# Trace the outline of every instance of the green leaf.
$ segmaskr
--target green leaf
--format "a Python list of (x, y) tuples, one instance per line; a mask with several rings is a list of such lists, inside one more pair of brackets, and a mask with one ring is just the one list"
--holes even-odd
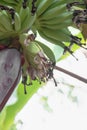
[(51, 61), (55, 62), (55, 56), (53, 52), (48, 46), (43, 43), (39, 41), (36, 42), (40, 45), (44, 52)]
[(0, 115), (0, 129), (2, 130), (2, 128), (6, 115), (6, 109), (3, 109), (5, 110), (1, 112)]

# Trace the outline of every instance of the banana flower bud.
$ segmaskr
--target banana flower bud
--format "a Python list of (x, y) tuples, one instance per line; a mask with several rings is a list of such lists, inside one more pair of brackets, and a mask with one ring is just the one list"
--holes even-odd
[[(48, 81), (48, 79), (53, 78), (54, 80), (53, 75), (53, 73), (54, 63), (51, 61), (49, 59), (44, 53), (44, 52), (40, 46), (39, 45), (37, 41), (35, 41), (35, 39), (34, 35), (30, 34), (32, 35), (27, 34), (29, 35), (25, 34), (23, 34), (21, 35), (19, 40), (23, 49), (23, 53), (25, 60), (24, 66), (23, 70), (25, 77), (28, 77), (26, 76), (28, 73), (30, 80), (29, 84), (32, 84), (32, 80), (38, 80), (41, 84), (41, 81), (44, 82)], [(28, 78), (24, 78), (26, 79)], [(25, 84), (27, 84), (26, 82)]]

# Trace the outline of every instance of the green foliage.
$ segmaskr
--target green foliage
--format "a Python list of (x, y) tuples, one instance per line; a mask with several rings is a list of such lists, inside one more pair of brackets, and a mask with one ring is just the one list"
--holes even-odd
[(48, 46), (43, 43), (39, 41), (38, 42), (39, 46), (40, 45), (44, 52), (51, 61), (55, 62), (55, 57), (53, 52)]

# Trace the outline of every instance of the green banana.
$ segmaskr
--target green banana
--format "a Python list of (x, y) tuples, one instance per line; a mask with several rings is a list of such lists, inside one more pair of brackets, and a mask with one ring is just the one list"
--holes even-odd
[(22, 5), (23, 1), (21, 0), (1, 0), (0, 3), (2, 5), (7, 6), (13, 8), (16, 12), (20, 12), (19, 11)]
[(2, 24), (0, 22), (0, 30), (3, 34), (4, 33), (8, 32)]
[(41, 27), (45, 27), (49, 29), (53, 29), (55, 32), (55, 28), (57, 30), (58, 29), (67, 28), (67, 27), (72, 25), (72, 21), (73, 20), (69, 19), (65, 21), (57, 24), (42, 24), (41, 22)]
[(57, 6), (53, 8), (52, 8), (47, 11), (42, 14), (44, 15), (41, 15), (41, 19), (45, 19), (43, 20), (47, 19), (50, 19), (54, 17), (55, 15), (55, 17), (59, 15), (58, 14), (60, 15), (60, 13), (64, 13), (66, 10), (66, 4), (61, 4), (58, 8)]
[(40, 16), (43, 12), (43, 11), (42, 7), (46, 4), (47, 0), (43, 0), (41, 3), (41, 0), (37, 1), (37, 5), (36, 3), (37, 9), (37, 16)]
[(29, 17), (30, 12), (29, 7), (25, 8), (25, 10), (22, 6), (19, 13), (19, 14), (21, 21), (21, 26), (22, 30), (24, 30), (26, 26), (26, 21), (29, 22), (27, 20)]
[(14, 20), (14, 30), (17, 32), (19, 32), (21, 28), (21, 20), (19, 15), (16, 11), (15, 13)]
[(47, 36), (57, 40), (59, 41), (63, 41), (66, 42), (70, 41), (70, 32), (67, 30), (66, 29), (54, 30), (46, 28), (41, 28), (41, 29)]
[[(63, 49), (62, 53), (63, 51), (65, 52), (69, 51), (68, 52), (73, 56), (77, 59), (73, 54), (73, 52), (74, 51), (70, 50), (69, 46), (70, 48), (69, 44), (67, 44), (62, 41), (57, 40), (52, 38), (48, 36), (43, 32), (40, 30), (39, 33), (42, 38), (43, 36), (43, 38), (51, 43), (52, 43), (61, 47)], [(65, 54), (66, 53), (64, 53), (64, 54)]]
[(1, 2), (0, 0), (0, 4), (4, 6), (8, 6), (14, 8), (18, 5), (17, 4), (14, 0), (9, 1), (7, 0), (2, 0)]
[[(50, 60), (55, 61), (55, 58), (53, 53), (51, 49), (45, 45), (43, 45), (45, 44), (41, 42), (36, 40), (32, 41), (31, 41), (27, 44), (28, 45), (24, 44), (25, 40), (25, 36), (26, 38), (30, 35), (25, 33), (23, 34), (21, 34), (19, 40), (22, 46), (24, 53), (26, 53), (26, 59), (30, 60), (31, 62), (33, 60), (37, 53), (41, 51), (44, 52), (45, 52), (45, 53), (49, 58)], [(49, 52), (47, 52), (48, 49)]]
[(36, 15), (35, 13), (33, 17), (32, 14), (29, 18), (29, 23), (28, 27), (30, 30), (31, 27), (34, 23), (36, 19)]
[(54, 24), (60, 24), (60, 23), (65, 21), (69, 19), (72, 19), (72, 13), (70, 12), (71, 13), (67, 12), (65, 12), (55, 17), (54, 15), (53, 18), (44, 20), (40, 18), (38, 19), (39, 21), (39, 23), (42, 23), (45, 24), (43, 23), (51, 25)]
[(19, 13), (21, 21), (21, 32), (24, 32), (30, 29), (36, 18), (36, 14), (32, 15), (31, 13), (31, 9), (30, 11), (29, 7), (23, 8), (22, 6)]
[(34, 62), (34, 58), (39, 51), (42, 51), (41, 47), (36, 43), (38, 42), (32, 41), (34, 42), (30, 42), (28, 47), (27, 45), (26, 47), (24, 46), (25, 47), (22, 46), (25, 54), (26, 56), (26, 58), (29, 64), (29, 60), (31, 62), (31, 66), (32, 64), (36, 69), (36, 65), (34, 65), (33, 60)]
[(6, 30), (2, 24), (0, 22), (0, 40), (3, 39), (4, 39), (12, 35), (13, 33)]
[(6, 2), (5, 2), (2, 0), (1, 2), (0, 0), (0, 4), (3, 5), (7, 5)]
[(62, 43), (62, 41), (57, 40), (50, 37), (46, 35), (43, 31), (39, 30), (38, 31), (38, 32), (42, 38), (53, 44), (57, 45), (63, 48), (66, 46)]
[(1, 0), (7, 3), (8, 4), (17, 4), (19, 2), (16, 0)]
[(2, 25), (0, 25), (0, 40), (3, 39), (4, 39), (8, 38), (16, 35), (14, 35), (15, 33), (14, 32), (10, 32), (6, 31)]
[(19, 14), (22, 24), (23, 24), (26, 19), (27, 18), (30, 11), (29, 7), (24, 8), (22, 7), (21, 6)]
[(37, 68), (36, 64), (34, 64), (34, 59), (36, 55), (36, 53), (37, 55), (39, 51), (42, 51), (42, 49), (35, 41), (29, 42), (27, 45), (23, 42), (25, 42), (25, 38), (26, 40), (29, 34), (23, 33), (25, 34), (21, 34), (19, 39), (21, 46), (22, 46), (24, 55), (26, 60), (28, 64), (30, 64), (35, 68)]
[(50, 7), (49, 6), (48, 10), (53, 8), (58, 7), (61, 5), (66, 4), (66, 1), (64, 0), (54, 0)]
[(37, 16), (39, 16), (43, 14), (46, 10), (53, 2), (53, 0), (42, 0), (44, 1), (39, 0), (38, 2), (37, 0), (37, 6), (36, 4), (37, 8)]
[(6, 30), (7, 31), (12, 31), (13, 30), (11, 22), (11, 18), (10, 20), (9, 16), (6, 11), (2, 10), (4, 11), (0, 11), (0, 17), (1, 21), (0, 19), (0, 25), (1, 23)]
[(27, 17), (22, 25), (21, 32), (25, 32), (30, 29), (32, 25), (35, 21), (36, 17), (36, 15), (35, 13), (32, 17), (31, 13), (27, 15), (29, 16)]

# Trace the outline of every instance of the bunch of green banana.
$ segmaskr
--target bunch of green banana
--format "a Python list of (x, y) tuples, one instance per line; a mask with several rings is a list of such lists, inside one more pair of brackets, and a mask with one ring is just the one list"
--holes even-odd
[(19, 24), (19, 29), (18, 30), (16, 29), (18, 32), (19, 30), (19, 34), (24, 32), (28, 32), (31, 28), (31, 27), (34, 22), (36, 18), (36, 12), (33, 16), (32, 13), (29, 7), (28, 6), (25, 8), (24, 9), (22, 5), (19, 11), (20, 12), (16, 14), (18, 14), (18, 20), (15, 24), (18, 26)]
[[(64, 0), (45, 0), (42, 2), (39, 0), (37, 2), (37, 9), (36, 16), (37, 16), (35, 21), (32, 27), (32, 30), (37, 31), (40, 35), (42, 37), (46, 40), (52, 43), (60, 46), (68, 51), (72, 54), (72, 51), (70, 50), (72, 42), (74, 45), (74, 43), (81, 47), (81, 43), (82, 44), (80, 40), (78, 40), (79, 38), (76, 39), (76, 37), (72, 37), (71, 33), (68, 29), (69, 26), (74, 26), (74, 24), (72, 20), (73, 16), (73, 11), (68, 11), (67, 5), (67, 3), (70, 7), (73, 3), (77, 5), (79, 4), (79, 1), (75, 2), (75, 0), (70, 0), (72, 1), (67, 0), (67, 2)], [(80, 5), (84, 7), (83, 3), (81, 4), (80, 2)], [(67, 43), (68, 41), (68, 44), (65, 44), (65, 42)], [(71, 4), (68, 2), (72, 2)]]
[[(22, 67), (22, 71), (23, 81), (24, 86), (32, 84), (33, 79), (34, 80), (38, 80), (41, 84), (42, 80), (44, 82), (48, 81), (48, 79), (53, 78), (55, 85), (57, 85), (53, 76), (53, 71), (55, 64), (55, 57), (51, 49), (48, 47), (43, 43), (34, 39), (36, 35), (30, 34), (29, 36), (28, 31), (32, 30), (35, 33), (39, 33), (41, 37), (42, 37), (46, 40), (63, 48), (65, 53), (67, 50), (71, 55), (73, 53), (72, 48), (71, 48), (74, 43), (81, 47), (82, 47), (81, 38), (75, 37), (77, 36), (72, 36), (70, 31), (68, 30), (68, 26), (74, 25), (72, 20), (73, 16), (73, 12), (76, 7), (72, 8), (71, 12), (67, 10), (71, 9), (72, 5), (79, 5), (79, 0), (78, 1), (78, 2), (75, 2), (75, 0), (47, 0), (30, 0), (32, 1), (26, 0), (1, 0), (0, 3), (0, 43), (1, 45), (1, 40), (8, 41), (5, 39), (10, 39), (12, 43), (7, 47), (9, 48), (14, 47), (19, 50), (22, 55), (22, 62), (23, 60)], [(27, 80), (28, 81), (30, 82), (28, 84)], [(25, 92), (26, 94), (26, 90), (25, 88)], [(85, 7), (82, 5), (81, 5), (81, 6)], [(70, 2), (71, 2), (73, 3), (69, 3)], [(69, 4), (67, 5), (68, 2)]]
[(11, 19), (10, 18), (10, 17), (7, 12), (3, 10), (4, 11), (0, 11), (0, 39), (3, 39), (10, 36), (11, 35), (13, 35), (14, 31)]
[(19, 34), (17, 33), (20, 31), (21, 27), (21, 20), (18, 13), (16, 12), (15, 11), (14, 20), (14, 24), (12, 23), (12, 19), (10, 15), (9, 13), (8, 15), (8, 12), (4, 10), (2, 11), (1, 9), (0, 14), (0, 20), (1, 18), (0, 23), (0, 40), (6, 38), (10, 37), (14, 37)]
[[(23, 78), (27, 77), (28, 74), (29, 76), (30, 81), (29, 84), (30, 84), (33, 82), (31, 81), (37, 79), (39, 82), (44, 81), (44, 82), (48, 80), (50, 78), (52, 78), (50, 73), (53, 73), (49, 71), (51, 71), (52, 68), (53, 70), (53, 64), (55, 61), (55, 59), (53, 55), (52, 51), (45, 46), (44, 45), (44, 44), (40, 42), (35, 40), (35, 36), (32, 34), (28, 35), (30, 34), (23, 33), (25, 34), (21, 34), (19, 40), (19, 41), (21, 45), (23, 50), (22, 53), (23, 51), (24, 61), (25, 61), (23, 67), (22, 66), (23, 74)], [(27, 84), (26, 81), (25, 84)], [(50, 53), (47, 52), (49, 51)]]
[(14, 5), (15, 2), (17, 4), (19, 1), (17, 0), (16, 0), (13, 2), (12, 2), (9, 0), (7, 2), (4, 0), (1, 1), (0, 10), (0, 40), (7, 38), (13, 37), (13, 38), (18, 36), (23, 32), (28, 32), (30, 29), (36, 18), (36, 14), (32, 14), (32, 11), (31, 11), (29, 6), (28, 5), (24, 8), (22, 4), (24, 2), (22, 1), (19, 2), (21, 3), (20, 5), (22, 6), (18, 9), (17, 7), (17, 11), (15, 7), (14, 9), (13, 6), (10, 6), (9, 3)]
[(30, 29), (36, 18), (36, 14), (32, 15), (31, 12), (30, 8), (28, 7), (25, 8), (25, 10), (22, 6), (19, 13), (19, 16), (21, 20), (21, 32), (25, 32)]
[[(45, 0), (43, 1), (39, 0), (36, 2), (36, 6), (37, 10), (35, 12), (35, 7), (34, 2), (36, 1), (32, 0), (29, 5), (29, 1), (23, 1), (25, 0), (18, 1), (20, 0), (14, 0), (13, 2), (10, 0), (1, 0), (1, 2), (2, 6), (0, 6), (1, 10), (0, 11), (0, 39), (2, 39), (10, 37), (20, 37), (20, 33), (21, 34), (25, 32), (28, 32), (30, 29), (38, 31), (41, 36), (52, 43), (56, 44), (64, 48), (66, 47), (65, 42), (76, 41), (71, 39), (71, 34), (68, 29), (68, 25), (69, 26), (73, 24), (72, 19), (72, 13), (74, 12), (68, 12), (67, 8), (66, 7), (66, 1), (64, 0)], [(13, 15), (12, 13), (13, 13), (15, 14)], [(14, 11), (12, 12), (10, 11)], [(77, 38), (76, 40), (78, 40)], [(33, 59), (32, 57), (31, 59)], [(73, 3), (73, 0), (72, 1)]]
[[(47, 40), (53, 43), (53, 41), (54, 40), (58, 41), (59, 43), (59, 41), (62, 42), (60, 41), (66, 42), (70, 41), (70, 36), (71, 34), (67, 28), (68, 26), (72, 25), (72, 13), (67, 11), (66, 4), (64, 0), (53, 0), (55, 1), (51, 0), (46, 0), (42, 2), (40, 2), (40, 0), (37, 3), (37, 11), (36, 13), (37, 17), (35, 23), (34, 23), (32, 28), (38, 30), (39, 33), (43, 38), (48, 39), (48, 36), (50, 40)], [(44, 38), (43, 36), (44, 33)], [(54, 39), (52, 40), (50, 39)]]

